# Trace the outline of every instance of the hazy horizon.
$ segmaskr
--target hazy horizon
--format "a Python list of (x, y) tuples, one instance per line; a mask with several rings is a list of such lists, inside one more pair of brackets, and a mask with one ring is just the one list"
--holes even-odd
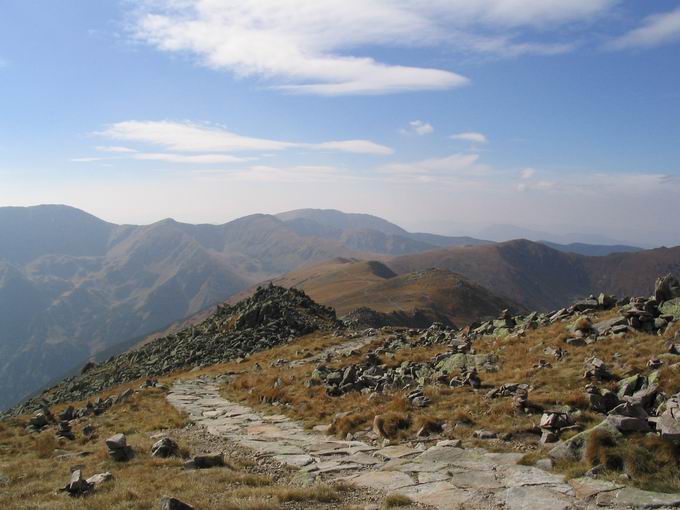
[(670, 0), (644, 4), (621, 0), (575, 0), (571, 2), (504, 0), (429, 2), (374, 0), (288, 3), (267, 0), (63, 2), (9, 0), (0, 21), (0, 109), (0, 205), (69, 204), (116, 223), (149, 223), (168, 217), (191, 223), (221, 223), (253, 213), (272, 213), (301, 208), (327, 208), (373, 214), (410, 229), (452, 235), (481, 235), (489, 225), (508, 224), (561, 236), (575, 232), (643, 246), (680, 245), (680, 128), (679, 7)]

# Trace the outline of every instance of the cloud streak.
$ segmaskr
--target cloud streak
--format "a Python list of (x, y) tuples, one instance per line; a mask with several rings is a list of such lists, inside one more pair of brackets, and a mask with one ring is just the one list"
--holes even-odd
[(519, 27), (538, 30), (580, 20), (586, 21), (609, 9), (617, 0), (433, 0), (426, 2), (419, 0), (298, 0), (292, 3), (273, 0), (145, 0), (137, 10), (132, 31), (135, 38), (165, 52), (189, 54), (204, 66), (217, 70), (227, 70), (238, 76), (257, 76), (274, 82), (275, 88), (291, 93), (326, 95), (380, 94), (419, 90), (442, 90), (466, 85), (469, 79), (450, 70), (380, 62), (367, 55), (357, 55), (358, 47), (439, 47), (448, 50), (507, 56), (534, 54), (550, 55), (570, 51), (572, 43), (518, 40), (511, 32)]
[(367, 140), (346, 140), (315, 143), (291, 142), (244, 136), (232, 132), (219, 127), (202, 125), (190, 122), (150, 121), (131, 121), (115, 123), (97, 134), (108, 139), (125, 142), (132, 142), (161, 147), (174, 152), (191, 152), (220, 153), (281, 151), (292, 148), (341, 152), (370, 155), (387, 155), (393, 153), (392, 148)]
[(627, 49), (641, 49), (654, 47), (674, 42), (680, 40), (680, 7), (674, 10), (666, 13), (652, 15), (644, 19), (641, 26), (612, 41), (608, 46), (612, 49), (620, 50)]
[(488, 143), (488, 138), (484, 134), (477, 132), (465, 132), (456, 134), (449, 136), (452, 140), (472, 142), (478, 144), (484, 144)]

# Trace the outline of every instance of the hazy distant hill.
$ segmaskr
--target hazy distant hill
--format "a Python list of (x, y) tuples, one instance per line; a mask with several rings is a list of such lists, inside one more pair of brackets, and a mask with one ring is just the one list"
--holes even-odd
[(559, 251), (591, 256), (605, 256), (614, 253), (629, 253), (643, 251), (643, 249), (638, 247), (626, 245), (601, 245), (580, 243), (560, 244), (547, 241), (539, 241), (539, 242)]
[[(454, 311), (442, 307), (450, 289), (461, 289), (457, 277), (488, 289), (489, 295), (532, 308), (557, 307), (570, 299), (602, 288), (629, 294), (648, 292), (649, 283), (659, 273), (678, 269), (679, 249), (647, 251), (603, 257), (580, 257), (526, 241), (496, 244), (470, 238), (413, 233), (375, 216), (327, 210), (300, 210), (276, 215), (255, 214), (220, 225), (189, 225), (167, 219), (147, 226), (115, 225), (67, 206), (40, 206), (27, 208), (0, 207), (0, 408), (5, 407), (78, 366), (96, 353), (115, 352), (117, 345), (124, 345), (196, 313), (254, 285), (309, 265), (340, 257), (383, 261), (398, 277), (386, 278), (384, 268), (370, 278), (378, 277), (370, 300), (359, 286), (349, 290), (345, 301), (335, 300), (342, 309), (368, 304), (386, 310), (379, 293), (398, 303), (464, 319), (487, 309), (465, 310), (461, 300)], [(408, 273), (421, 274), (421, 281), (409, 280)], [(437, 298), (428, 301), (425, 289)], [(447, 272), (429, 272), (434, 266)]]
[(93, 354), (125, 341), (145, 335), (221, 301), (261, 280), (289, 271), (305, 263), (358, 253), (336, 241), (300, 236), (274, 216), (254, 215), (222, 225), (189, 225), (167, 220), (144, 226), (119, 226), (104, 222), (82, 211), (63, 206), (41, 206), (29, 208), (0, 208), (0, 372), (0, 409), (33, 392), (59, 375), (82, 364)]
[(334, 307), (341, 317), (359, 308), (367, 307), (379, 312), (389, 314), (399, 314), (400, 324), (412, 326), (425, 320), (445, 322), (460, 326), (479, 320), (494, 318), (506, 307), (519, 312), (523, 307), (494, 295), (486, 289), (450, 271), (435, 269), (429, 269), (398, 275), (382, 262), (340, 258), (297, 270), (273, 281), (277, 285), (300, 288), (316, 301)]
[(454, 237), (423, 233), (411, 233), (396, 225), (378, 217), (366, 214), (344, 213), (336, 210), (300, 209), (279, 214), (276, 216), (283, 221), (301, 235), (316, 235), (323, 238), (340, 240), (346, 246), (361, 251), (394, 255), (417, 253), (441, 247), (486, 244), (490, 242), (469, 237)]
[(393, 258), (387, 265), (397, 273), (402, 274), (434, 267), (455, 272), (485, 287), (495, 294), (515, 301), (531, 309), (545, 310), (560, 307), (578, 298), (602, 291), (624, 296), (650, 294), (653, 290), (653, 282), (658, 275), (669, 273), (680, 274), (680, 247), (646, 250), (633, 253), (620, 253), (603, 256), (587, 256), (557, 251), (543, 244), (524, 240), (516, 240), (503, 243), (480, 246), (458, 247)]

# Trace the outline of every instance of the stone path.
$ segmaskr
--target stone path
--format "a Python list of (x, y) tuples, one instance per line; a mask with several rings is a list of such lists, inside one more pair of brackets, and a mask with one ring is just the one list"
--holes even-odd
[(416, 501), (442, 509), (458, 509), (559, 510), (609, 507), (620, 508), (668, 508), (680, 506), (680, 496), (652, 493), (587, 478), (572, 480), (566, 483), (562, 477), (534, 467), (518, 465), (521, 454), (509, 453), (494, 453), (478, 448), (458, 448), (450, 441), (443, 441), (433, 447), (401, 445), (378, 448), (359, 441), (345, 441), (305, 430), (302, 426), (283, 415), (263, 415), (248, 407), (228, 401), (220, 396), (218, 382), (207, 378), (176, 382), (167, 398), (169, 402), (177, 408), (188, 413), (194, 422), (205, 427), (209, 433), (226, 438), (253, 450), (259, 455), (271, 457), (280, 462), (297, 468), (311, 476), (322, 475), (324, 479), (345, 480), (359, 486), (383, 491), (390, 494), (401, 493)]

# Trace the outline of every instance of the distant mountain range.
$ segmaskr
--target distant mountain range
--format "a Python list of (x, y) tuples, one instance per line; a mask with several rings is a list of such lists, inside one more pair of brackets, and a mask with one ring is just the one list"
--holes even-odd
[[(138, 339), (224, 300), (260, 282), (280, 276), (308, 265), (336, 259), (378, 260), (397, 275), (376, 283), (375, 291), (402, 295), (404, 301), (420, 307), (427, 304), (418, 295), (418, 288), (403, 275), (418, 273), (437, 283), (438, 297), (457, 285), (469, 286), (495, 304), (456, 311), (459, 319), (469, 320), (477, 313), (489, 313), (505, 302), (544, 307), (560, 304), (563, 300), (597, 288), (628, 289), (631, 294), (648, 290), (649, 276), (677, 266), (678, 252), (662, 257), (644, 252), (609, 256), (585, 263), (578, 255), (560, 253), (544, 245), (527, 242), (496, 244), (468, 237), (451, 237), (409, 232), (376, 216), (320, 210), (301, 210), (275, 215), (252, 215), (221, 225), (189, 225), (167, 219), (147, 226), (115, 225), (68, 206), (0, 207), (0, 407), (6, 407), (95, 356), (112, 353)], [(362, 302), (357, 294), (343, 307)], [(427, 273), (434, 266), (448, 273)], [(621, 269), (619, 273), (608, 269), (612, 264)], [(646, 277), (638, 279), (634, 273), (642, 271)], [(375, 299), (370, 304), (381, 306)]]

